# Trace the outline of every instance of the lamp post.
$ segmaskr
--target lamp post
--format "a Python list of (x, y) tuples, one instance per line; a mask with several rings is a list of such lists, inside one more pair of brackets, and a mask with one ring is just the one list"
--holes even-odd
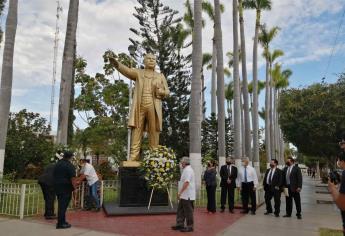
[[(131, 129), (132, 128), (128, 127), (128, 134), (127, 151), (127, 161), (129, 161), (130, 157), (131, 138)], [(130, 60), (130, 66), (132, 69), (133, 65), (133, 61), (135, 57), (135, 53), (136, 49), (135, 46), (131, 45), (128, 48), (129, 53), (131, 57)], [(131, 108), (132, 100), (132, 80), (130, 80), (129, 89), (129, 109)]]

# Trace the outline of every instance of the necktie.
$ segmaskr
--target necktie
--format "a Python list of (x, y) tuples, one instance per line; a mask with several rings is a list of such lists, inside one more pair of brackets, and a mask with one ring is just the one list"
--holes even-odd
[(247, 183), (247, 167), (245, 167), (244, 172), (244, 182)]
[(228, 175), (230, 178), (231, 172), (231, 166), (229, 164), (228, 169)]
[(272, 177), (273, 171), (271, 168), (270, 173), (268, 178), (268, 182), (270, 185), (272, 181)]
[(286, 178), (286, 181), (289, 186), (290, 184), (290, 179), (291, 167), (288, 167)]

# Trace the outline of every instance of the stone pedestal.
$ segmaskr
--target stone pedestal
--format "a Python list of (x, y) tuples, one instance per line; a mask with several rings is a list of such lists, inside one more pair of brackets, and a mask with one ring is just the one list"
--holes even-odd
[[(147, 183), (143, 175), (137, 167), (122, 167), (119, 169), (120, 185), (120, 198), (119, 207), (137, 207), (148, 206), (150, 197), (151, 191), (152, 190), (147, 187)], [(152, 199), (151, 206), (168, 206), (168, 195), (166, 191), (161, 191), (155, 190)]]

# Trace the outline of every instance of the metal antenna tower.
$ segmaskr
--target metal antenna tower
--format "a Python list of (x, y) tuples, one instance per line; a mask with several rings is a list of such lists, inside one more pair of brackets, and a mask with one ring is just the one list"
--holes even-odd
[(59, 23), (60, 13), (62, 12), (62, 8), (59, 0), (56, 1), (57, 5), (56, 22), (54, 45), (54, 49), (53, 68), (53, 72), (51, 90), (51, 97), (50, 112), (49, 123), (50, 127), (52, 126), (52, 122), (53, 116), (54, 107), (55, 101), (54, 103), (55, 95), (55, 90), (56, 76), (57, 60), (59, 44), (59, 31), (60, 31), (59, 27)]

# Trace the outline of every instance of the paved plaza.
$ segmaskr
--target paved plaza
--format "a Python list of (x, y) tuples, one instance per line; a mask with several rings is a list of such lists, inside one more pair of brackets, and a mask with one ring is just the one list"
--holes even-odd
[[(64, 230), (56, 230), (54, 226), (54, 221), (49, 222), (45, 221), (41, 218), (28, 218), (21, 221), (16, 219), (4, 218), (0, 218), (0, 235), (13, 236), (93, 236), (120, 235), (132, 235), (149, 236), (162, 235), (166, 236), (175, 235), (224, 235), (253, 236), (253, 235), (306, 236), (319, 235), (319, 228), (324, 228), (341, 229), (341, 221), (338, 210), (333, 204), (316, 204), (317, 200), (329, 201), (331, 197), (327, 194), (315, 194), (317, 182), (308, 177), (304, 177), (304, 184), (302, 192), (302, 220), (298, 220), (295, 216), (288, 218), (269, 216), (264, 216), (265, 209), (264, 205), (258, 209), (256, 216), (240, 214), (238, 208), (234, 214), (224, 213), (217, 212), (214, 216), (206, 213), (205, 209), (196, 209), (195, 214), (195, 229), (194, 233), (178, 233), (170, 230), (170, 226), (174, 223), (175, 215), (152, 216), (106, 217), (103, 212), (96, 213), (83, 211), (71, 212), (68, 215), (68, 221), (74, 226), (70, 229)], [(283, 200), (281, 216), (285, 213), (285, 205)]]

